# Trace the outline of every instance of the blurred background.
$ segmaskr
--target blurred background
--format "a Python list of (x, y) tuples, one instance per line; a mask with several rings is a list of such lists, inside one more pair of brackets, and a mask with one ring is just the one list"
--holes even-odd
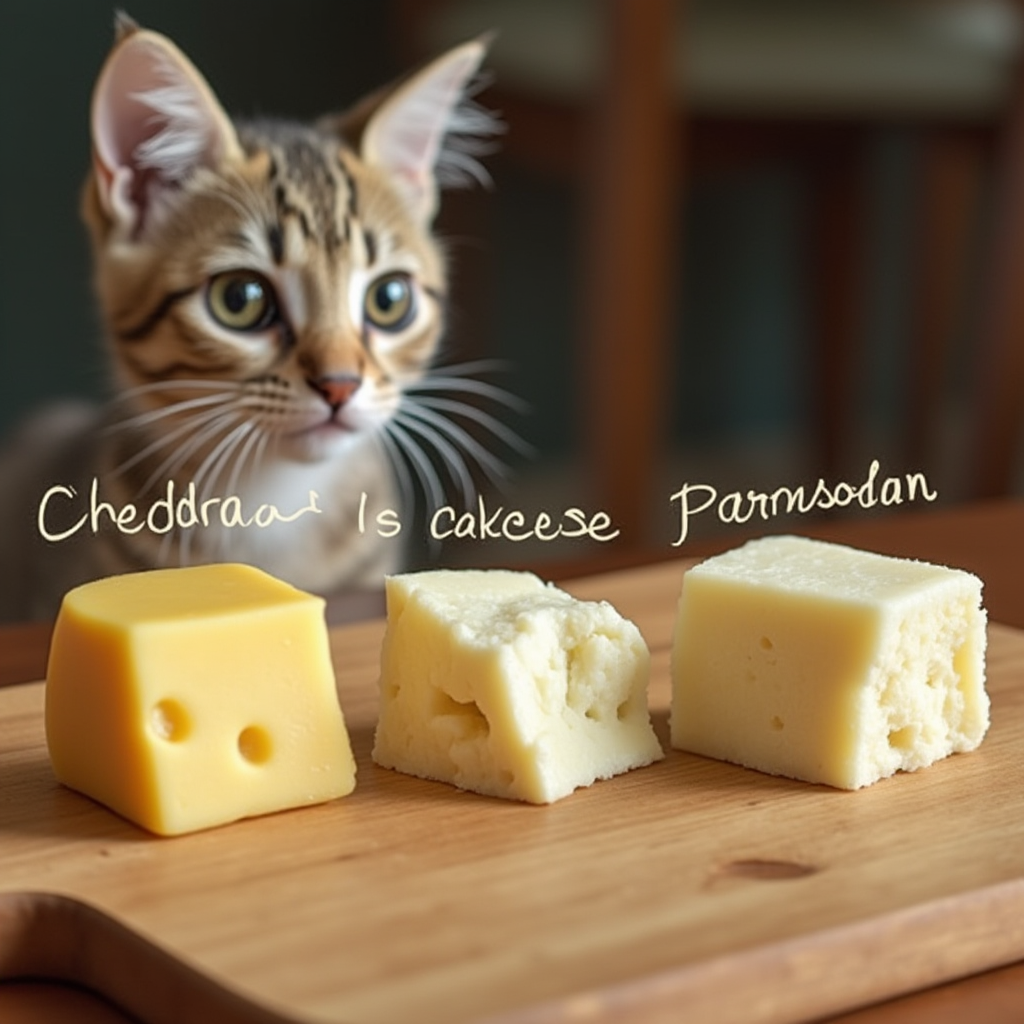
[[(679, 524), (670, 496), (688, 481), (727, 492), (865, 479), (871, 459), (880, 460), (880, 478), (921, 470), (943, 503), (1024, 490), (1017, 449), (1024, 315), (1016, 297), (1024, 278), (1024, 104), (1019, 94), (1022, 11), (1008, 0), (313, 0), (134, 0), (127, 13), (174, 38), (206, 74), (230, 113), (310, 116), (346, 105), (420, 60), (483, 31), (496, 31), (482, 103), (500, 112), (507, 126), (499, 151), (486, 160), (494, 188), (447, 194), (439, 225), (449, 242), (455, 285), (448, 358), (504, 360), (508, 370), (488, 377), (524, 400), (531, 411), (510, 421), (536, 451), (528, 460), (505, 450), (515, 472), (494, 501), (532, 514), (574, 506), (609, 511), (620, 528), (617, 557), (670, 549)], [(88, 104), (92, 83), (112, 39), (112, 8), (96, 0), (37, 1), (0, 10), (0, 113), (6, 134), (0, 172), (0, 431), (6, 432), (37, 404), (56, 396), (103, 396), (106, 384), (77, 197), (88, 163)], [(594, 557), (599, 549), (576, 544), (465, 549), (449, 557), (505, 563)], [(695, 539), (727, 529), (709, 511), (691, 529)]]

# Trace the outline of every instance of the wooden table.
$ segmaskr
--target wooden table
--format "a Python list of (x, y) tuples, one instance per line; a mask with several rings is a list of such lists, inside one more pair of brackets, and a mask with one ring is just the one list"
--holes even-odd
[[(992, 621), (1024, 630), (1024, 502), (1005, 502), (888, 518), (798, 525), (799, 531), (894, 554), (943, 562), (975, 571), (985, 582), (986, 603)], [(1024, 961), (998, 969), (831, 1018), (834, 1024), (908, 1024), (926, 1021), (933, 1024), (963, 1020), (971, 1015), (990, 1024), (1019, 1020), (1024, 1000)], [(121, 1024), (130, 1018), (89, 992), (39, 980), (10, 982), (0, 985), (0, 1019), (9, 1024)], [(22, 683), (42, 676), (48, 635), (46, 626), (25, 626), (0, 629), (0, 686)], [(583, 580), (571, 586), (586, 597), (610, 592), (623, 594), (627, 603), (636, 601), (650, 582), (664, 590), (665, 571), (656, 567)], [(692, 556), (735, 543), (735, 537), (678, 552), (683, 556)], [(999, 651), (1016, 636), (996, 626)], [(1010, 940), (1000, 959), (1024, 956), (1024, 947), (1016, 950)], [(4, 964), (4, 922), (0, 916), (0, 974)], [(238, 1016), (240, 1024), (259, 1017)], [(643, 1021), (673, 1018), (642, 1016)], [(585, 1020), (586, 1006), (576, 1007)]]

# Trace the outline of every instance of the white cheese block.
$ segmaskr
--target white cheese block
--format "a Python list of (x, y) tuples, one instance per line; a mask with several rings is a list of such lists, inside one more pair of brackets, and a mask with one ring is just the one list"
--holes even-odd
[(497, 570), (442, 570), (392, 576), (386, 580), (387, 628), (383, 646), (379, 718), (373, 755), (377, 764), (484, 794), (547, 804), (591, 783), (658, 760), (664, 755), (649, 720), (646, 689), (649, 675), (649, 653), (638, 629), (606, 603), (581, 602), (528, 573)]
[(803, 538), (783, 536), (758, 540), (699, 564), (684, 575), (672, 652), (672, 746), (771, 773), (848, 789), (860, 788), (901, 770), (916, 770), (952, 753), (976, 749), (988, 728), (989, 703), (985, 690), (986, 613), (981, 605), (981, 581), (967, 572), (874, 554)]

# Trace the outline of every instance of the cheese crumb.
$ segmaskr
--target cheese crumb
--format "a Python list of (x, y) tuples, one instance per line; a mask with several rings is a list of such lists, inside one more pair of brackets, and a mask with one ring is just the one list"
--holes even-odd
[(441, 570), (392, 576), (386, 580), (387, 628), (382, 651), (381, 706), (372, 758), (380, 765), (488, 795), (548, 804), (594, 782), (658, 760), (664, 756), (649, 720), (646, 691), (649, 674), (649, 653), (638, 629), (606, 603), (583, 602), (523, 571)]
[(966, 572), (797, 537), (778, 536), (758, 540), (699, 564), (684, 575), (673, 644), (671, 735), (672, 746), (767, 772), (854, 790), (900, 771), (915, 771), (953, 753), (976, 749), (988, 728), (989, 703), (985, 688), (986, 613), (981, 605), (981, 580)]

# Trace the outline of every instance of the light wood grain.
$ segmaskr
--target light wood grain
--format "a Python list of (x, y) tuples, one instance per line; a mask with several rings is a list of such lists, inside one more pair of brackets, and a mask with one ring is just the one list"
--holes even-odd
[[(42, 685), (0, 690), (0, 977), (46, 972), (95, 987), (146, 1021), (497, 1022), (680, 1020), (767, 1022), (808, 1021), (1024, 957), (1024, 634), (992, 626), (989, 666), (994, 726), (980, 750), (851, 794), (774, 778), (675, 751), (660, 764), (596, 785), (548, 808), (491, 800), (379, 769), (370, 762), (381, 622), (335, 631), (332, 650), (360, 772), (356, 793), (343, 800), (174, 839), (155, 839), (53, 781), (41, 724)], [(607, 598), (640, 624), (653, 652), (652, 706), (659, 735), (667, 739), (668, 657), (674, 609), (685, 562), (586, 580), (572, 586), (581, 596)]]

